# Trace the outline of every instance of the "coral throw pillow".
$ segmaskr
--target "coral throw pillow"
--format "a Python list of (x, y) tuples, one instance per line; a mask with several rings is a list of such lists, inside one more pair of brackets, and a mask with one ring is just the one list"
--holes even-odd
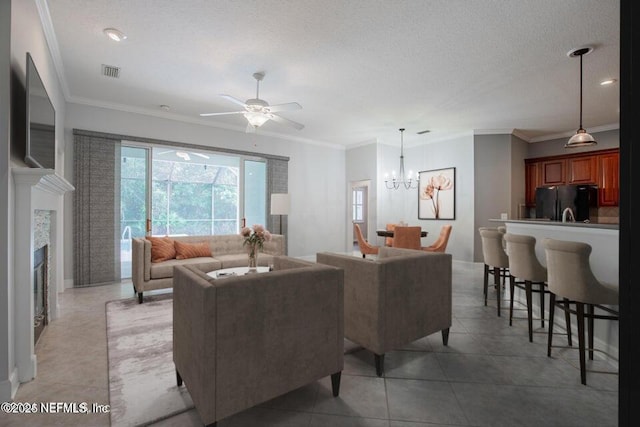
[(175, 258), (176, 252), (173, 239), (166, 237), (147, 237), (145, 238), (151, 242), (151, 262), (159, 262), (164, 261)]
[(210, 247), (208, 242), (191, 243), (192, 244), (175, 241), (176, 259), (184, 259), (200, 257), (211, 257), (212, 255)]

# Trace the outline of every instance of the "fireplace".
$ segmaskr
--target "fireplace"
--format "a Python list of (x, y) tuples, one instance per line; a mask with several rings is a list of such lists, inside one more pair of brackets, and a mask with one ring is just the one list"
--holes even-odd
[(34, 345), (35, 345), (48, 322), (48, 244), (33, 252), (34, 254), (33, 283), (34, 307)]
[[(16, 370), (11, 380), (12, 390), (17, 390), (19, 384), (32, 380), (37, 374), (37, 356), (35, 352), (35, 343), (48, 322), (55, 322), (58, 316), (58, 293), (64, 290), (63, 262), (63, 195), (75, 188), (51, 169), (12, 167), (14, 189), (14, 240), (13, 244), (14, 264), (14, 297), (13, 318), (8, 320), (14, 325), (14, 345), (10, 349), (9, 357), (15, 360)], [(43, 253), (38, 253), (39, 248), (46, 247)]]

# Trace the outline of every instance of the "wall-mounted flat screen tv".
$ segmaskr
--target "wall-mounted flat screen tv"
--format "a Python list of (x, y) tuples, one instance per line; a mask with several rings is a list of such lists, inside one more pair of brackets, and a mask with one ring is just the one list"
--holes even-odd
[(32, 167), (55, 169), (55, 110), (32, 58), (27, 51), (26, 80), (26, 114), (27, 122), (25, 162)]

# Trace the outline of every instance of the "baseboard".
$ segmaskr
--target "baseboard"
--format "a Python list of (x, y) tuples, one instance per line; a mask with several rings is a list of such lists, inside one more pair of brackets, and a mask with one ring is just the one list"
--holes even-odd
[(66, 289), (73, 288), (74, 286), (74, 280), (72, 279), (65, 279), (64, 282), (64, 288)]
[(7, 380), (0, 381), (0, 402), (8, 402), (13, 400), (18, 389), (19, 385), (18, 377), (16, 368), (14, 368), (11, 373)]

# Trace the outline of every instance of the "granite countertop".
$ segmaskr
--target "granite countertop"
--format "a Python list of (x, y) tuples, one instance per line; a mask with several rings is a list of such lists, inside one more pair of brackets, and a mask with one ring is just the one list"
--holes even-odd
[(557, 226), (577, 227), (594, 228), (608, 229), (615, 230), (619, 230), (619, 224), (590, 222), (589, 223), (581, 222), (569, 222), (553, 221), (546, 219), (536, 219), (533, 218), (529, 219), (523, 219), (519, 220), (511, 219), (504, 220), (500, 219), (489, 219), (490, 222), (514, 223), (531, 224)]

